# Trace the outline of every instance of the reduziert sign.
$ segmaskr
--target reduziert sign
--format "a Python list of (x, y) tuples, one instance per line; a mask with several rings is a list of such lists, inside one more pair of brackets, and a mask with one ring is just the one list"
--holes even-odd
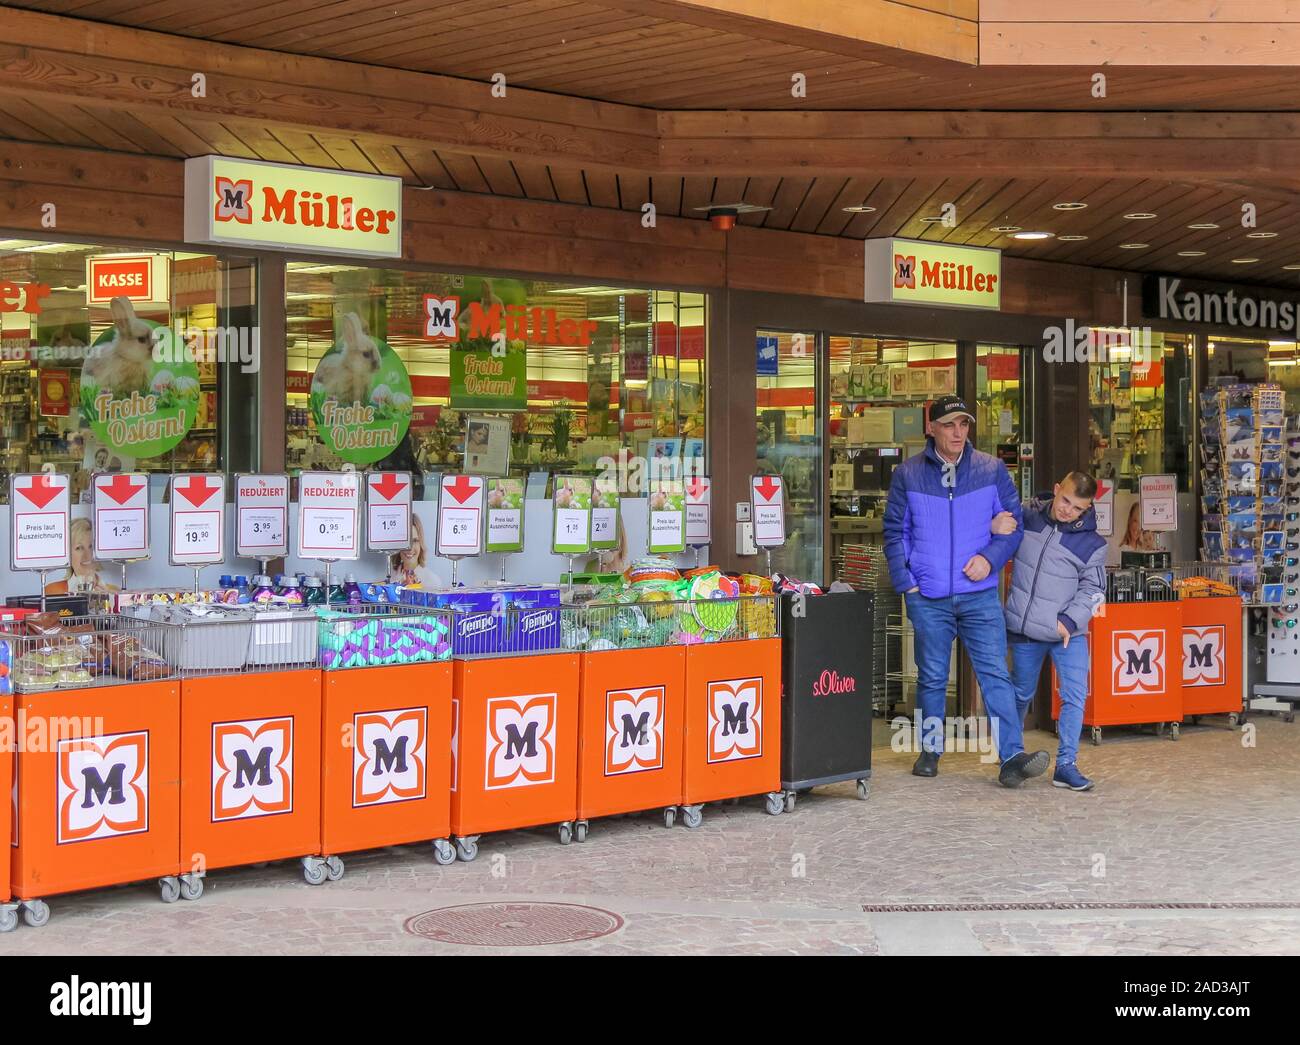
[(884, 238), (865, 241), (865, 302), (999, 310), (1001, 301), (1001, 254), (999, 250), (895, 238)]
[(185, 238), (189, 243), (258, 247), (357, 256), (392, 258), (402, 256), (402, 182), (397, 178), (286, 165), (211, 155), (185, 160)]

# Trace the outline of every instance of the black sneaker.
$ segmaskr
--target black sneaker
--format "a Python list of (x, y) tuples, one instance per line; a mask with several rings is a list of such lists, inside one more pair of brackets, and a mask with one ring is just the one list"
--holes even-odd
[(924, 777), (937, 777), (940, 754), (932, 752), (922, 752), (916, 761), (912, 771), (913, 775)]
[(1045, 750), (1032, 753), (1022, 752), (1009, 758), (1002, 766), (998, 778), (1001, 785), (1012, 788), (1021, 786), (1026, 779), (1038, 776), (1044, 773), (1050, 763), (1050, 757)]

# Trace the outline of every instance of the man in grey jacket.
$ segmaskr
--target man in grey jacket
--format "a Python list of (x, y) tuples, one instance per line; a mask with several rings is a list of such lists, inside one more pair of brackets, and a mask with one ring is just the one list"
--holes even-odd
[[(1095, 477), (1075, 470), (1054, 486), (1051, 494), (1042, 494), (1023, 505), (1023, 540), (1015, 555), (1011, 586), (1005, 611), (1018, 713), (1023, 721), (1036, 691), (1044, 660), (1049, 654), (1056, 669), (1061, 706), (1058, 721), (1059, 743), (1053, 785), (1077, 791), (1088, 791), (1094, 783), (1080, 773), (1076, 765), (1090, 666), (1087, 633), (1090, 620), (1104, 602), (1106, 541), (1096, 533), (1096, 518), (1092, 503), (1098, 489)], [(1009, 512), (994, 519), (993, 533), (1007, 532), (1015, 523)]]

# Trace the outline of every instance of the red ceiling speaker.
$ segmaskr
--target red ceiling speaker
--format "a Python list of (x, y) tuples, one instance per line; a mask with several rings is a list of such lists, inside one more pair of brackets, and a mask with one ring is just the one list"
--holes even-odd
[(706, 212), (712, 227), (720, 231), (728, 231), (735, 227), (736, 221), (738, 215), (772, 210), (770, 206), (755, 205), (742, 202), (726, 204), (701, 206), (693, 209)]

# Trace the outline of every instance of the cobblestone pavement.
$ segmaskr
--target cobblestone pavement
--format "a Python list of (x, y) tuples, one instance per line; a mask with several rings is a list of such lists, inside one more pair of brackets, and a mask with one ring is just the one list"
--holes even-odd
[[(1077, 794), (1052, 788), (1045, 777), (1013, 792), (996, 786), (994, 769), (971, 755), (947, 754), (934, 781), (910, 776), (911, 755), (878, 749), (870, 800), (858, 801), (851, 782), (801, 797), (793, 815), (768, 816), (757, 800), (706, 807), (702, 827), (664, 829), (658, 814), (593, 821), (588, 842), (561, 847), (550, 828), (483, 837), (476, 861), (439, 868), (422, 845), (349, 855), (344, 880), (315, 888), (304, 884), (295, 862), (211, 873), (202, 900), (163, 905), (151, 883), (51, 898), (51, 923), (0, 936), (0, 955), (47, 953), (492, 953), (491, 949), (434, 942), (406, 931), (408, 918), (439, 907), (494, 901), (547, 901), (591, 905), (620, 915), (624, 926), (602, 939), (527, 948), (528, 953), (805, 954), (989, 953), (1300, 954), (1300, 872), (1300, 726), (1260, 717), (1253, 748), (1223, 724), (1184, 729), (1181, 741), (1109, 730), (1102, 747), (1083, 746), (1079, 764), (1099, 781), (1096, 792)], [(982, 910), (919, 912), (863, 909), (920, 903), (986, 906)], [(1137, 909), (1052, 909), (1048, 904), (1138, 904)], [(1161, 909), (1174, 903), (1253, 905), (1244, 909)], [(1029, 746), (1053, 746), (1050, 734), (1031, 734)], [(987, 909), (987, 905), (1033, 905), (1033, 909)]]

